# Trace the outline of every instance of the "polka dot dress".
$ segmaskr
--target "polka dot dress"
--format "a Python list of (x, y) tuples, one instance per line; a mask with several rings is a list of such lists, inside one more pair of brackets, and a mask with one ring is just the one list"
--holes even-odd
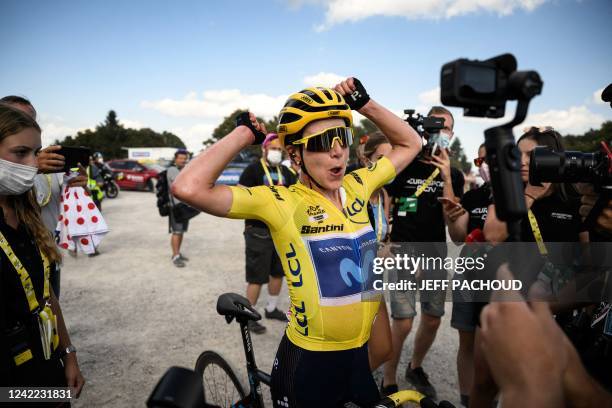
[(72, 251), (76, 250), (86, 254), (93, 254), (105, 235), (110, 231), (102, 215), (87, 192), (81, 187), (67, 187), (66, 180), (62, 188), (61, 203), (61, 211), (56, 229), (59, 233), (59, 247)]

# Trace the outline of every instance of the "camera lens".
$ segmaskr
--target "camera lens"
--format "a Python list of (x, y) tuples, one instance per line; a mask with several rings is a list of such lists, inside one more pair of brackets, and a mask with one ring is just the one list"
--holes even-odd
[(564, 161), (564, 157), (563, 153), (554, 152), (552, 148), (548, 147), (538, 146), (531, 152), (529, 174), (529, 182), (533, 185), (539, 185), (543, 182), (557, 182), (561, 181), (560, 173), (560, 169)]
[(591, 182), (596, 176), (601, 160), (599, 153), (585, 153), (577, 151), (555, 152), (549, 147), (544, 147), (538, 146), (532, 152), (530, 162), (529, 179), (531, 184), (537, 185), (543, 182), (566, 183), (587, 182)]

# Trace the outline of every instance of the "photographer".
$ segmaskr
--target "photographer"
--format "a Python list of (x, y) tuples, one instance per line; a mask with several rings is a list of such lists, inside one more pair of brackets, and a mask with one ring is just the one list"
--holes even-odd
[[(483, 143), (478, 150), (478, 157), (473, 161), (485, 183), (476, 189), (467, 191), (461, 200), (460, 204), (454, 204), (450, 201), (444, 201), (443, 208), (447, 222), (449, 234), (452, 240), (457, 243), (468, 243), (462, 249), (460, 257), (473, 256), (469, 253), (469, 242), (481, 242), (483, 238), (482, 231), (487, 215), (487, 210), (492, 200), (491, 196), (490, 177), (488, 165), (486, 161), (486, 150)], [(461, 404), (467, 407), (469, 403), (469, 394), (472, 386), (473, 370), (474, 336), (477, 323), (477, 317), (475, 309), (476, 305), (473, 300), (460, 291), (453, 291), (453, 305), (451, 321), (451, 326), (459, 332), (459, 346), (457, 356), (457, 369)], [(464, 274), (457, 274), (454, 279), (471, 279)]]
[[(529, 168), (531, 151), (537, 146), (547, 146), (558, 152), (564, 152), (561, 135), (550, 127), (539, 128), (531, 127), (520, 137), (517, 144), (521, 152), (521, 177), (525, 185), (524, 195), (527, 207), (534, 216), (537, 223), (533, 223), (533, 218), (528, 216), (521, 221), (521, 241), (528, 242), (538, 242), (539, 247), (544, 242), (588, 242), (588, 233), (581, 231), (581, 219), (579, 215), (579, 204), (576, 193), (570, 184), (544, 183), (540, 187), (529, 184)], [(495, 204), (489, 206), (488, 215), (484, 228), (484, 234), (487, 241), (495, 243), (505, 241), (508, 236), (506, 224), (498, 219), (495, 212)]]
[(71, 345), (59, 303), (49, 283), (52, 268), (61, 258), (54, 241), (42, 222), (32, 187), (38, 170), (36, 156), (40, 148), (40, 128), (31, 116), (6, 105), (0, 105), (0, 217), (0, 350), (2, 361), (0, 365), (0, 385), (5, 386), (72, 387), (75, 395), (79, 395), (84, 383), (77, 361), (75, 348)]
[[(560, 252), (557, 248), (546, 248), (546, 242), (569, 243), (588, 242), (588, 232), (581, 231), (581, 220), (578, 212), (579, 202), (571, 184), (545, 183), (541, 186), (534, 186), (529, 183), (529, 168), (531, 151), (537, 146), (547, 146), (558, 152), (564, 151), (560, 134), (550, 127), (540, 128), (533, 127), (526, 130), (517, 143), (521, 153), (521, 177), (525, 186), (524, 192), (528, 213), (521, 221), (521, 242), (535, 242), (540, 255), (542, 267)], [(486, 407), (493, 402), (497, 389), (490, 375), (487, 364), (483, 360), (482, 350), (479, 349), (480, 333), (477, 329), (474, 357), (474, 382), (471, 394), (471, 399), (476, 407)], [(489, 206), (484, 228), (484, 235), (487, 242), (498, 243), (505, 241), (508, 236), (506, 224), (498, 219), (495, 212), (495, 203)], [(555, 292), (554, 283), (559, 281), (559, 276), (550, 273), (551, 269), (543, 268), (536, 282), (531, 288), (531, 295), (546, 297)], [(556, 316), (558, 320), (566, 319), (569, 315), (565, 314)], [(549, 254), (548, 249), (558, 250)]]
[[(447, 149), (453, 136), (454, 119), (451, 113), (445, 107), (435, 106), (427, 115), (443, 119), (444, 127), (436, 136), (439, 147), (439, 155), (423, 156), (419, 160), (415, 160), (398, 175), (391, 184), (385, 187), (392, 199), (393, 205), (393, 223), (390, 240), (394, 243), (425, 243), (425, 245), (415, 244), (414, 250), (420, 255), (445, 258), (447, 253), (445, 223), (441, 204), (438, 198), (443, 197), (453, 201), (462, 196), (464, 183), (463, 173), (451, 167)], [(441, 289), (421, 294), (421, 307), (422, 315), (415, 339), (413, 355), (405, 374), (407, 379), (422, 393), (435, 399), (436, 392), (422, 366), (423, 361), (434, 340), (444, 312), (445, 291)], [(382, 393), (387, 395), (397, 390), (396, 372), (404, 342), (411, 330), (416, 311), (416, 291), (391, 291), (392, 338), (393, 352), (391, 359), (385, 364), (383, 383), (381, 387)], [(446, 276), (446, 270), (425, 270), (419, 272), (420, 277)], [(397, 271), (397, 281), (410, 278), (410, 271)], [(435, 144), (431, 136), (428, 143)]]

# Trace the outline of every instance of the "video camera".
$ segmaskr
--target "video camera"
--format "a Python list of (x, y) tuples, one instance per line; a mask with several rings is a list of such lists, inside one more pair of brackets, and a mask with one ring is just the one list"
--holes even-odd
[(504, 117), (507, 100), (518, 100), (514, 119), (503, 125), (485, 130), (485, 145), (487, 152), (487, 160), (491, 175), (491, 183), (496, 206), (496, 213), (500, 219), (507, 222), (510, 240), (520, 240), (520, 220), (527, 212), (520, 173), (520, 164), (521, 154), (516, 145), (512, 131), (513, 127), (521, 123), (526, 117), (530, 100), (541, 92), (543, 84), (538, 73), (534, 71), (517, 71), (517, 62), (513, 54), (503, 54), (484, 61), (460, 59), (444, 64), (441, 70), (441, 100), (444, 105), (460, 107), (464, 108), (464, 116), (499, 118)]
[(511, 100), (528, 100), (541, 93), (543, 84), (537, 71), (517, 71), (517, 63), (515, 57), (511, 54), (505, 54), (483, 61), (460, 59), (447, 63), (442, 67), (441, 76), (441, 100), (444, 105), (463, 107), (465, 116), (500, 118), (504, 116), (506, 101)]
[(439, 134), (444, 127), (444, 119), (442, 118), (430, 116), (424, 116), (419, 113), (415, 114), (415, 109), (405, 109), (404, 114), (408, 115), (405, 120), (421, 137), (423, 141), (428, 141), (423, 143), (423, 147), (419, 156), (425, 158), (430, 157), (439, 153), (438, 147), (444, 147), (448, 148), (448, 146), (439, 146), (434, 135)]

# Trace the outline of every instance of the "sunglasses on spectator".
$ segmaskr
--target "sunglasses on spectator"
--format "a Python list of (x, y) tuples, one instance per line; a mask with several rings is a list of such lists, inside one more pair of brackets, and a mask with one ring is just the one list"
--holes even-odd
[(479, 158), (475, 158), (473, 161), (476, 167), (481, 167), (481, 166), (484, 162), (485, 161), (485, 157), (478, 157)]
[(293, 142), (294, 145), (303, 144), (306, 150), (313, 152), (328, 152), (333, 148), (333, 144), (337, 141), (341, 147), (348, 147), (352, 145), (353, 141), (353, 137), (352, 130), (347, 127), (336, 127), (332, 128), (329, 128), (317, 133), (302, 138)]

